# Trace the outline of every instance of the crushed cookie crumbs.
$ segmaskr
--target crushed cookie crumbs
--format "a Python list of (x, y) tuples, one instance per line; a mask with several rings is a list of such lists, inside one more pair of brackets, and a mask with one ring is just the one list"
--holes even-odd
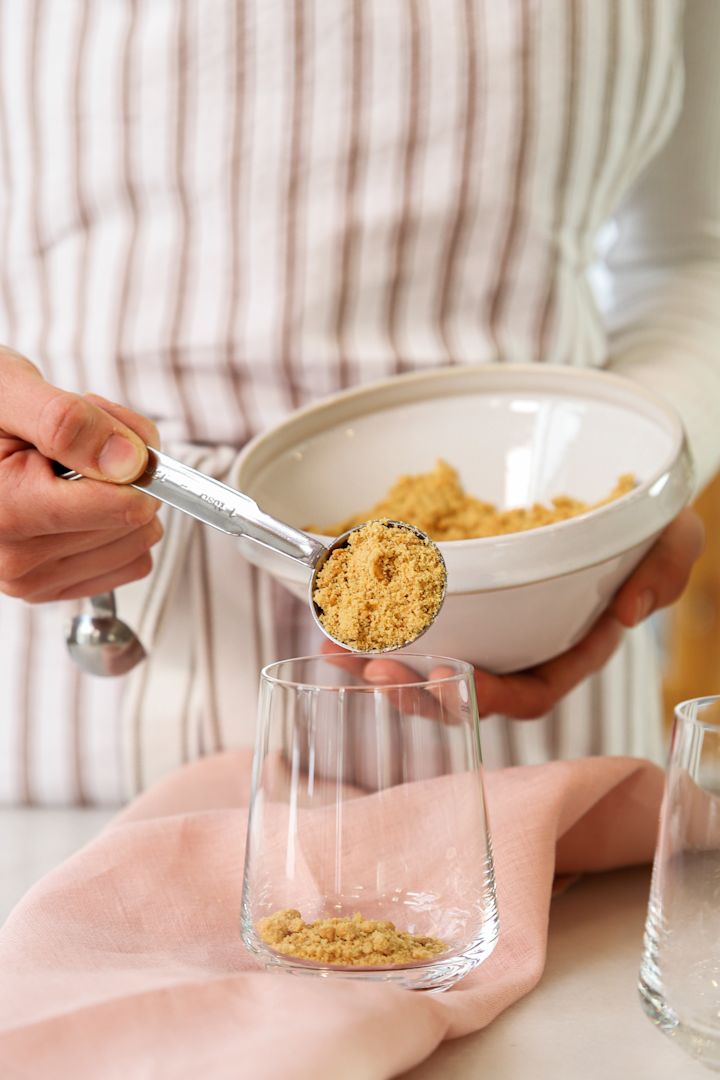
[(446, 575), (443, 559), (435, 546), (412, 531), (383, 520), (369, 522), (351, 534), (346, 545), (333, 551), (318, 573), (313, 595), (320, 623), (330, 636), (354, 651), (367, 652), (398, 648), (413, 641), (432, 623), (444, 599)]
[(413, 524), (436, 542), (479, 538), (533, 529), (565, 520), (611, 502), (630, 491), (637, 484), (633, 474), (622, 474), (609, 496), (592, 504), (563, 494), (556, 496), (548, 507), (538, 503), (530, 507), (499, 510), (493, 503), (485, 502), (466, 493), (460, 481), (457, 470), (440, 458), (432, 471), (422, 474), (401, 476), (382, 499), (370, 510), (329, 525), (309, 524), (306, 530), (324, 535), (338, 535), (371, 518), (393, 518)]
[(275, 951), (284, 955), (328, 965), (357, 966), (369, 967), (376, 966), (404, 965), (430, 959), (447, 950), (448, 946), (439, 939), (398, 930), (392, 922), (366, 919), (358, 912), (351, 917), (335, 917), (306, 923), (296, 909), (284, 909), (258, 921), (257, 928), (261, 940)]

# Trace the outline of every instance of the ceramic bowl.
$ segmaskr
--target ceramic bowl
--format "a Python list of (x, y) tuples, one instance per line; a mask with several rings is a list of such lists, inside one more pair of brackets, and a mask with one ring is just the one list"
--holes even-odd
[[(440, 543), (448, 570), (448, 595), (438, 618), (421, 641), (423, 649), (466, 660), (497, 673), (530, 667), (568, 649), (582, 637), (659, 534), (689, 500), (693, 491), (693, 471), (681, 422), (669, 404), (634, 382), (605, 372), (544, 365), (482, 364), (412, 373), (341, 393), (294, 413), (276, 427), (251, 441), (240, 454), (232, 482), (270, 513), (302, 529), (309, 522), (333, 522), (372, 506), (401, 474), (429, 471), (440, 456), (458, 470), (466, 492), (505, 508), (527, 506), (565, 493), (592, 503), (607, 496), (622, 473), (634, 473), (637, 486), (618, 500), (569, 520), (516, 534)], [(304, 567), (250, 542), (241, 541), (245, 555), (297, 595), (306, 599), (308, 576)]]

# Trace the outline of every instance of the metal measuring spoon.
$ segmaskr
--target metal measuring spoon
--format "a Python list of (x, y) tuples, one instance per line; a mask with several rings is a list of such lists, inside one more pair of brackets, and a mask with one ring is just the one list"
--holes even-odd
[(82, 613), (74, 617), (66, 638), (69, 653), (77, 665), (86, 673), (101, 676), (118, 676), (126, 674), (146, 657), (145, 649), (134, 631), (116, 615), (115, 597), (112, 591), (90, 597), (92, 613)]
[[(347, 545), (349, 537), (364, 526), (358, 526), (342, 534), (327, 546), (308, 534), (268, 515), (247, 495), (184, 464), (153, 448), (148, 448), (148, 462), (145, 473), (130, 485), (224, 533), (250, 540), (304, 565), (311, 571), (308, 596), (312, 617), (323, 635), (341, 645), (345, 644), (331, 637), (320, 621), (319, 612), (313, 600), (318, 572), (332, 552)], [(444, 561), (437, 546), (420, 530), (403, 522), (388, 522), (394, 527), (407, 529), (433, 547), (444, 570)], [(56, 474), (66, 479), (78, 479), (79, 474), (54, 463)], [(411, 644), (420, 634), (410, 640), (377, 652), (389, 652)]]

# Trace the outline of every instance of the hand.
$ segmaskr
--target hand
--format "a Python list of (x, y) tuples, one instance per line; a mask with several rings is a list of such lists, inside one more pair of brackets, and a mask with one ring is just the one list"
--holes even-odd
[[(0, 348), (0, 592), (33, 603), (81, 597), (99, 593), (147, 575), (153, 564), (148, 550), (162, 537), (162, 528), (156, 515), (159, 504), (153, 498), (126, 485), (142, 473), (147, 463), (146, 444), (158, 445), (158, 432), (151, 422), (125, 408), (95, 396), (66, 393), (50, 385), (27, 359), (8, 349)], [(90, 477), (73, 483), (54, 476), (49, 458)]]
[[(504, 675), (494, 675), (481, 670), (475, 672), (476, 693), (480, 715), (485, 716), (495, 713), (519, 719), (537, 718), (550, 711), (555, 704), (583, 680), (603, 667), (620, 644), (624, 628), (636, 625), (656, 610), (672, 604), (682, 593), (687, 583), (692, 567), (702, 551), (704, 533), (701, 519), (688, 507), (669, 525), (619, 591), (610, 605), (582, 641), (563, 654), (526, 671)], [(379, 658), (368, 661), (363, 672), (365, 679), (379, 686), (412, 681), (416, 676), (397, 660)], [(336, 651), (336, 647), (325, 642), (324, 651)], [(433, 675), (449, 674), (445, 669), (439, 668)]]

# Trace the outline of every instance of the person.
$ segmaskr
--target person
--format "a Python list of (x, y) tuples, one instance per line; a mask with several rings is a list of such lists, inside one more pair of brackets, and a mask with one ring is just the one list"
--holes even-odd
[[(196, 755), (252, 742), (257, 671), (267, 661), (296, 653), (307, 629), (302, 607), (242, 559), (231, 541), (178, 515), (168, 515), (127, 483), (142, 471), (148, 442), (230, 483), (239, 447), (297, 407), (334, 391), (404, 371), (448, 364), (530, 361), (608, 367), (665, 394), (682, 416), (702, 487), (720, 463), (719, 171), (720, 126), (714, 113), (720, 82), (714, 50), (720, 31), (720, 8), (710, 0), (610, 0), (513, 0), (505, 5), (478, 0), (266, 4), (256, 0), (52, 4), (0, 7), (0, 339), (9, 344), (0, 356), (0, 799), (6, 802), (117, 802)], [(495, 764), (599, 753), (661, 754), (657, 669), (647, 617), (679, 596), (702, 544), (700, 524), (688, 509), (672, 523), (582, 643), (532, 672), (476, 677), (486, 756)], [(117, 587), (120, 613), (139, 632), (150, 658), (127, 677), (101, 680), (79, 674), (66, 657), (63, 628), (82, 597)], [(72, 485), (53, 475), (53, 458), (89, 477)]]

